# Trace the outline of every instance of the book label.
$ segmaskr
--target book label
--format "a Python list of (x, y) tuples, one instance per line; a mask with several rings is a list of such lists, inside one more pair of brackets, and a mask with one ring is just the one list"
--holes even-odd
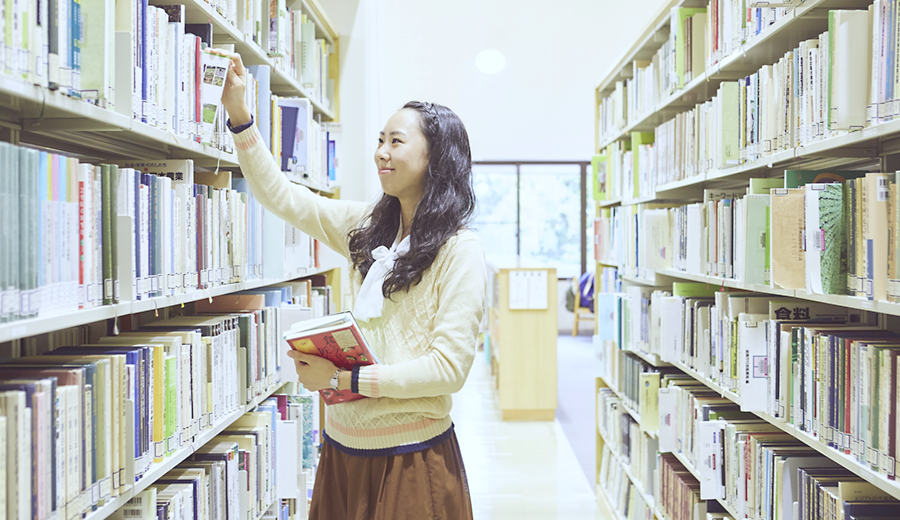
[(111, 496), (112, 488), (111, 483), (112, 485), (111, 479), (109, 477), (102, 479), (99, 483), (99, 489), (100, 499), (103, 500)]
[(164, 456), (165, 452), (165, 443), (163, 442), (157, 442), (155, 443), (154, 444), (154, 455), (156, 458), (160, 458)]
[(894, 457), (890, 457), (886, 455), (883, 457), (881, 457), (881, 472), (890, 477), (894, 477)]
[(878, 467), (879, 451), (872, 448), (868, 448), (866, 452), (866, 458), (867, 462), (871, 467), (876, 468)]
[(104, 279), (104, 299), (109, 299), (113, 298), (113, 292), (114, 288), (112, 279)]
[(100, 486), (98, 481), (91, 486), (91, 500), (92, 506), (97, 505), (100, 499)]

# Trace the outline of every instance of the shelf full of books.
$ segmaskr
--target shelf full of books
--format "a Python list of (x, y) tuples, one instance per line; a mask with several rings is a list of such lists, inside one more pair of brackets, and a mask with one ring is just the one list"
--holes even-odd
[[(158, 318), (151, 312), (132, 316), (116, 334), (106, 335), (106, 327), (82, 326), (1, 344), (0, 383), (0, 447), (5, 461), (0, 489), (6, 518), (132, 518), (131, 509), (174, 508), (180, 518), (260, 518), (265, 515), (296, 519), (304, 518), (315, 466), (319, 429), (319, 397), (299, 389), (292, 378), (293, 364), (285, 364), (283, 333), (298, 319), (311, 319), (314, 310), (301, 306), (303, 283), (289, 283), (202, 302)], [(191, 514), (179, 513), (188, 506)]]
[(253, 197), (244, 178), (233, 178), (227, 173), (194, 172), (192, 160), (129, 161), (118, 164), (88, 164), (63, 155), (0, 143), (0, 191), (3, 202), (0, 208), (8, 232), (3, 234), (0, 304), (0, 342), (67, 327), (180, 304), (323, 272), (341, 266), (341, 259), (314, 239), (266, 211)]
[[(831, 2), (808, 0), (793, 8), (758, 8), (750, 11), (788, 11), (762, 31), (756, 43), (732, 47), (730, 56), (706, 70), (701, 82), (706, 92), (686, 92), (683, 83), (685, 61), (699, 39), (701, 49), (693, 62), (712, 58), (704, 48), (711, 31), (720, 34), (719, 25), (728, 23), (728, 17), (710, 26), (705, 19), (727, 13), (717, 1), (704, 8), (674, 7), (669, 16), (673, 27), (659, 52), (675, 62), (661, 69), (658, 82), (675, 99), (690, 103), (686, 108), (654, 105), (646, 109), (658, 119), (649, 125), (628, 127), (623, 109), (618, 109), (619, 125), (601, 109), (598, 113), (598, 135), (610, 135), (597, 143), (601, 160), (595, 161), (597, 191), (606, 200), (656, 197), (657, 187), (668, 187), (671, 183), (691, 179), (701, 182), (769, 168), (774, 164), (802, 163), (816, 169), (816, 162), (873, 163), (897, 135), (893, 70), (894, 57), (883, 52), (895, 39), (893, 23), (889, 27), (891, 2)], [(695, 17), (702, 30), (692, 40), (677, 32), (680, 27)], [(768, 60), (751, 59), (747, 45), (755, 46)], [(783, 33), (778, 46), (764, 36), (772, 31)], [(627, 98), (626, 80), (621, 80), (622, 95)], [(602, 97), (598, 106), (610, 103)], [(794, 26), (804, 20), (803, 30)]]
[(0, 517), (59, 520), (151, 517), (207, 519), (306, 518), (320, 440), (321, 400), (298, 386), (282, 335), (292, 324), (340, 310), (340, 256), (262, 208), (242, 177), (220, 100), (229, 61), (210, 49), (240, 52), (248, 71), (247, 101), (267, 145), (289, 179), (325, 196), (338, 197), (340, 127), (337, 118), (337, 37), (316, 0), (234, 2), (185, 0), (179, 4), (55, 1), (0, 4), (0, 89), (0, 293), (0, 486)]
[[(777, 3), (714, 0), (670, 2), (597, 89), (597, 148), (593, 166), (596, 213), (594, 239), (597, 268), (595, 374), (604, 387), (598, 394), (598, 418), (607, 413), (599, 405), (615, 401), (613, 421), (636, 421), (637, 429), (652, 416), (659, 444), (650, 475), (637, 486), (653, 496), (657, 515), (673, 520), (700, 518), (696, 505), (706, 501), (706, 517), (744, 519), (897, 516), (900, 496), (896, 467), (900, 408), (894, 397), (900, 309), (897, 259), (900, 255), (900, 196), (897, 192), (900, 90), (897, 75), (900, 3), (894, 0), (812, 0)], [(614, 452), (633, 440), (622, 432), (597, 431)]]
[[(150, 5), (145, 1), (81, 3), (62, 0), (38, 4), (23, 2), (10, 4), (7, 15), (25, 21), (0, 34), (0, 117), (12, 141), (71, 153), (85, 159), (194, 159), (200, 166), (236, 168), (237, 160), (224, 109), (219, 104), (230, 60), (209, 51), (216, 48), (240, 52), (248, 69), (247, 102), (277, 162), (289, 162), (290, 177), (329, 188), (338, 186), (340, 127), (336, 122), (337, 37), (315, 0), (299, 0), (286, 7), (284, 0), (254, 1), (246, 5), (223, 1), (184, 0), (182, 4)], [(39, 8), (41, 13), (26, 12)]]

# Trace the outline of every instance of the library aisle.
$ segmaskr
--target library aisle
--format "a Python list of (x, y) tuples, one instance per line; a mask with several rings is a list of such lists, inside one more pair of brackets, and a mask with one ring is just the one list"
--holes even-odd
[(474, 517), (479, 520), (500, 520), (601, 519), (612, 518), (602, 512), (559, 422), (502, 422), (496, 392), (492, 387), (490, 368), (479, 355), (463, 389), (454, 396), (454, 405), (451, 413), (464, 459), (473, 503)]

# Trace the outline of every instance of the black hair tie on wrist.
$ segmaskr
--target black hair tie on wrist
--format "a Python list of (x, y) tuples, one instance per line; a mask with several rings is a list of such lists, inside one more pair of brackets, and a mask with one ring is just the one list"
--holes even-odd
[(231, 122), (229, 117), (226, 121), (226, 124), (228, 128), (233, 134), (237, 134), (251, 127), (254, 123), (254, 117), (255, 116), (251, 115), (251, 120), (244, 124), (240, 125), (236, 127), (232, 127)]

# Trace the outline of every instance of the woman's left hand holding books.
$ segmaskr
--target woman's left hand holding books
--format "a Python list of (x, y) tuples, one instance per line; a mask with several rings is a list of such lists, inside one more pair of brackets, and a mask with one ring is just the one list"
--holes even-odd
[[(288, 356), (294, 360), (299, 382), (309, 391), (317, 391), (331, 388), (331, 379), (338, 368), (329, 360), (321, 357), (303, 353), (293, 349), (288, 352)], [(349, 372), (344, 371), (339, 378), (339, 389), (349, 389)]]

